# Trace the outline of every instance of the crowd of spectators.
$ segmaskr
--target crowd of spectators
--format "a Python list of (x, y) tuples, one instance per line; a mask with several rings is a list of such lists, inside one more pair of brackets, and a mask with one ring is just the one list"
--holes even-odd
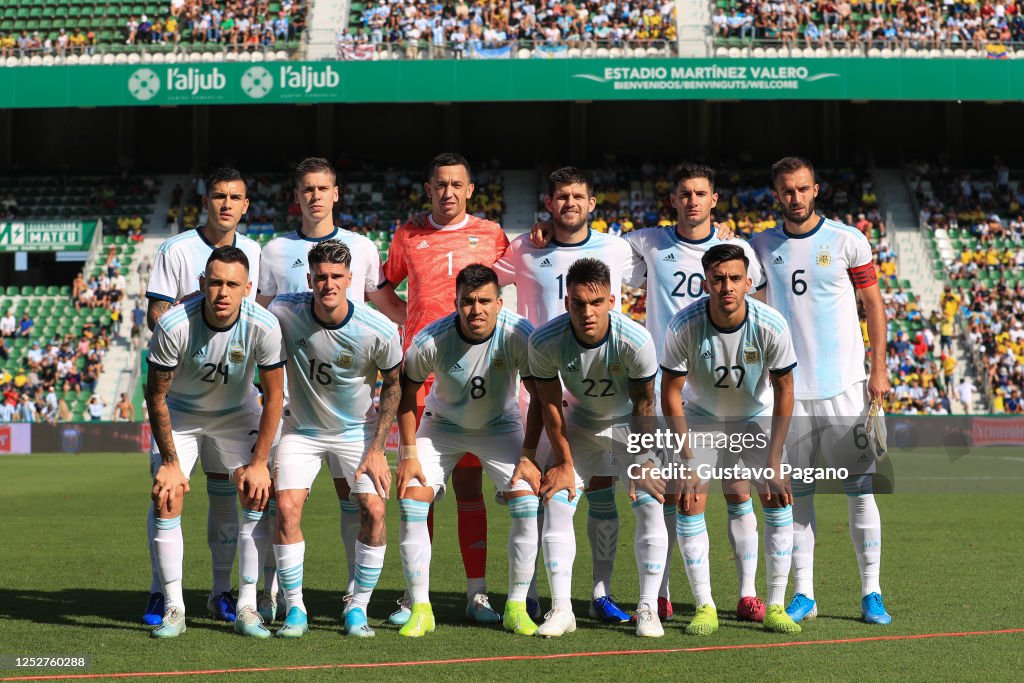
[(378, 45), (386, 43), (405, 46), (407, 58), (418, 58), (422, 44), (430, 45), (430, 55), (458, 57), (484, 49), (496, 49), (523, 44), (553, 48), (616, 47), (641, 47), (655, 43), (674, 44), (676, 36), (676, 3), (672, 0), (547, 0), (514, 0), (507, 2), (488, 0), (473, 3), (466, 0), (379, 0), (368, 3), (360, 18), (360, 24), (353, 33), (344, 32), (340, 38), (342, 44), (356, 42)]
[(903, 2), (854, 2), (842, 0), (751, 2), (733, 2), (730, 8), (719, 7), (711, 20), (715, 37), (771, 41), (791, 48), (846, 47), (854, 49), (928, 49), (971, 48), (984, 51), (990, 46), (1024, 42), (1024, 16), (1017, 0), (976, 1), (950, 0), (930, 3), (923, 0)]
[(1012, 285), (1002, 278), (991, 287), (976, 280), (971, 287), (961, 287), (955, 292), (946, 292), (962, 315), (968, 345), (972, 352), (983, 387), (988, 393), (992, 412), (1024, 414), (1024, 282), (1018, 281)]
[(235, 47), (271, 47), (282, 41), (294, 40), (305, 27), (306, 3), (292, 0), (282, 0), (275, 12), (266, 0), (171, 0), (167, 15), (150, 17), (145, 14), (130, 17), (124, 27), (126, 44), (176, 44), (180, 42), (219, 44)]
[[(969, 171), (954, 168), (947, 156), (942, 156), (934, 163), (916, 160), (907, 165), (907, 179), (920, 208), (923, 222), (934, 229), (964, 230), (983, 241), (1009, 239), (1018, 242), (1024, 240), (1024, 193), (1018, 183), (1012, 179), (1010, 170), (998, 156), (994, 158), (990, 169)], [(1012, 218), (1009, 222), (1004, 221), (1004, 217)]]

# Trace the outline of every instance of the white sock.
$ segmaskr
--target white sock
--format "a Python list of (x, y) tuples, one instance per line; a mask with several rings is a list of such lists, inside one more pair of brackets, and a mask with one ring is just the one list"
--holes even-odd
[(354, 578), (355, 592), (351, 593), (352, 599), (345, 611), (355, 608), (361, 608), (366, 613), (371, 595), (376, 586), (383, 568), (386, 551), (386, 545), (378, 546), (368, 546), (357, 540), (355, 546), (355, 553)]
[(217, 595), (231, 590), (231, 573), (234, 565), (238, 532), (237, 491), (233, 482), (229, 480), (213, 479), (208, 478), (206, 484), (209, 501), (207, 537), (212, 559), (213, 593)]
[(677, 542), (683, 558), (685, 569), (697, 607), (709, 604), (714, 606), (711, 589), (709, 558), (709, 538), (703, 513), (696, 515), (686, 515), (678, 512), (676, 530)]
[(857, 558), (861, 576), (862, 596), (875, 592), (881, 594), (880, 583), (881, 544), (882, 540), (880, 514), (873, 494), (847, 496), (850, 534)]
[(549, 501), (545, 514), (542, 542), (545, 565), (552, 597), (552, 609), (572, 609), (571, 601), (572, 587), (572, 568), (576, 553), (576, 540), (573, 519), (579, 498), (579, 494), (570, 502), (566, 491), (560, 491)]
[(669, 546), (667, 530), (665, 528), (663, 506), (647, 493), (639, 492), (636, 500), (631, 505), (636, 518), (634, 552), (639, 578), (639, 592), (638, 605), (646, 605), (652, 608), (657, 608), (658, 591), (662, 583), (666, 550)]
[(794, 582), (794, 592), (803, 594), (809, 598), (814, 600), (813, 571), (816, 525), (814, 501), (814, 484), (801, 486), (794, 482), (793, 487), (793, 540), (792, 567)]
[(246, 606), (257, 608), (257, 587), (269, 536), (271, 520), (266, 511), (257, 511), (243, 508), (238, 540), (239, 588), (236, 608), (239, 612)]
[(619, 519), (614, 497), (614, 487), (584, 493), (588, 502), (588, 536), (591, 547), (594, 583), (593, 598), (598, 599), (611, 593), (611, 582), (619, 532)]
[(277, 506), (275, 500), (271, 500), (268, 504), (267, 513), (270, 519), (269, 524), (270, 533), (267, 534), (266, 543), (262, 556), (264, 561), (263, 571), (264, 589), (264, 593), (270, 595), (278, 593), (278, 583), (276, 559), (273, 550), (273, 529), (276, 529)]
[(764, 508), (764, 549), (768, 590), (767, 597), (767, 605), (784, 605), (786, 589), (791, 566), (793, 541), (793, 515), (791, 505), (783, 508)]
[(429, 603), (429, 577), (431, 557), (431, 542), (427, 527), (427, 519), (431, 503), (402, 498), (399, 502), (400, 508), (400, 555), (411, 604)]
[(538, 547), (536, 522), (539, 499), (532, 495), (511, 498), (506, 502), (510, 515), (510, 528), (508, 540), (509, 580), (508, 601), (525, 602), (535, 571)]
[(163, 581), (162, 591), (165, 597), (165, 610), (173, 606), (184, 612), (184, 603), (182, 591), (183, 555), (183, 538), (181, 528), (181, 515), (167, 519), (155, 518), (155, 524), (156, 530), (154, 542), (155, 553)]
[[(527, 597), (539, 603), (538, 578), (537, 563), (540, 559), (542, 553), (538, 552), (536, 556), (534, 569), (527, 595)], [(535, 531), (538, 548), (540, 547), (543, 533), (544, 517), (545, 506), (539, 504), (537, 510), (537, 515), (535, 521)]]
[(281, 586), (286, 597), (289, 608), (298, 607), (305, 615), (307, 611), (303, 601), (303, 593), (302, 589), (305, 542), (301, 541), (297, 543), (284, 545), (274, 544), (273, 548), (276, 559)]
[(153, 505), (148, 505), (147, 522), (148, 550), (151, 563), (151, 582), (150, 593), (162, 593), (163, 589), (163, 585), (159, 570), (159, 566), (156, 554), (154, 540), (156, 535), (155, 514)]
[[(675, 550), (671, 543), (666, 542), (666, 551), (664, 563), (664, 569), (661, 584), (659, 588), (658, 596), (667, 600), (671, 599), (670, 590), (671, 563)], [(674, 535), (677, 507), (677, 503), (665, 503), (663, 506), (663, 520), (666, 531), (666, 539), (670, 538)]]
[(739, 597), (756, 597), (756, 572), (758, 561), (758, 535), (756, 527), (757, 521), (753, 509), (752, 499), (741, 503), (727, 503), (728, 513), (728, 536), (734, 552), (734, 556), (739, 584)]
[(354, 573), (356, 546), (361, 525), (359, 515), (358, 503), (347, 500), (338, 500), (341, 512), (340, 519), (340, 531), (345, 555), (347, 571), (347, 588), (346, 593), (354, 595), (356, 591)]

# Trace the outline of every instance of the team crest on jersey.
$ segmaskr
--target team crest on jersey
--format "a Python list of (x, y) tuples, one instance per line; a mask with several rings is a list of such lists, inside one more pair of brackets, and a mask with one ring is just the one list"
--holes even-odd
[(500, 356), (494, 356), (492, 359), (492, 366), (496, 369), (505, 369), (505, 359)]
[(245, 359), (245, 350), (243, 345), (238, 341), (232, 341), (229, 346), (228, 355), (229, 361), (233, 363), (242, 363)]
[(827, 248), (822, 248), (818, 253), (816, 259), (816, 265), (823, 267), (827, 267), (831, 265), (831, 257), (830, 253)]
[(340, 352), (336, 362), (339, 367), (347, 369), (352, 367), (354, 359), (354, 352), (350, 349), (343, 347)]
[(468, 239), (469, 248), (474, 249), (478, 246), (479, 242), (479, 238), (474, 236), (469, 236)]
[(622, 374), (623, 370), (621, 364), (617, 363), (610, 363), (609, 368), (610, 372), (614, 374)]
[(578, 368), (575, 360), (572, 360), (567, 364), (566, 369), (567, 372), (578, 372)]
[(745, 364), (756, 364), (760, 362), (761, 358), (759, 350), (752, 346), (748, 345), (744, 347), (743, 356), (743, 360)]

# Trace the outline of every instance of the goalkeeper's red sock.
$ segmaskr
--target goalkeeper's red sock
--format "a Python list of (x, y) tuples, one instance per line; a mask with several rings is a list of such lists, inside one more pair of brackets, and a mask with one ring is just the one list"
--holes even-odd
[(467, 593), (470, 599), (477, 593), (486, 591), (487, 531), (487, 517), (483, 496), (473, 499), (457, 499), (458, 527), (459, 542), (468, 584)]

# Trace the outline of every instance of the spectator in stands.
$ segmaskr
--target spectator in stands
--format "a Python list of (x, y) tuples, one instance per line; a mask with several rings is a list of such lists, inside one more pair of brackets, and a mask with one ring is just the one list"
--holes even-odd
[(135, 421), (135, 408), (125, 392), (120, 395), (120, 400), (115, 406), (113, 419), (115, 422), (124, 421)]
[(9, 423), (15, 421), (17, 415), (17, 411), (15, 406), (5, 400), (6, 401), (0, 402), (0, 423)]
[(6, 314), (0, 320), (0, 336), (6, 337), (10, 337), (14, 336), (18, 328), (17, 322), (15, 318), (12, 310), (8, 310)]
[(17, 333), (19, 337), (28, 338), (34, 333), (34, 322), (27, 311), (22, 316)]
[(103, 413), (105, 409), (105, 404), (99, 396), (94, 393), (87, 402), (86, 407), (89, 416), (92, 421), (98, 421), (102, 420)]

